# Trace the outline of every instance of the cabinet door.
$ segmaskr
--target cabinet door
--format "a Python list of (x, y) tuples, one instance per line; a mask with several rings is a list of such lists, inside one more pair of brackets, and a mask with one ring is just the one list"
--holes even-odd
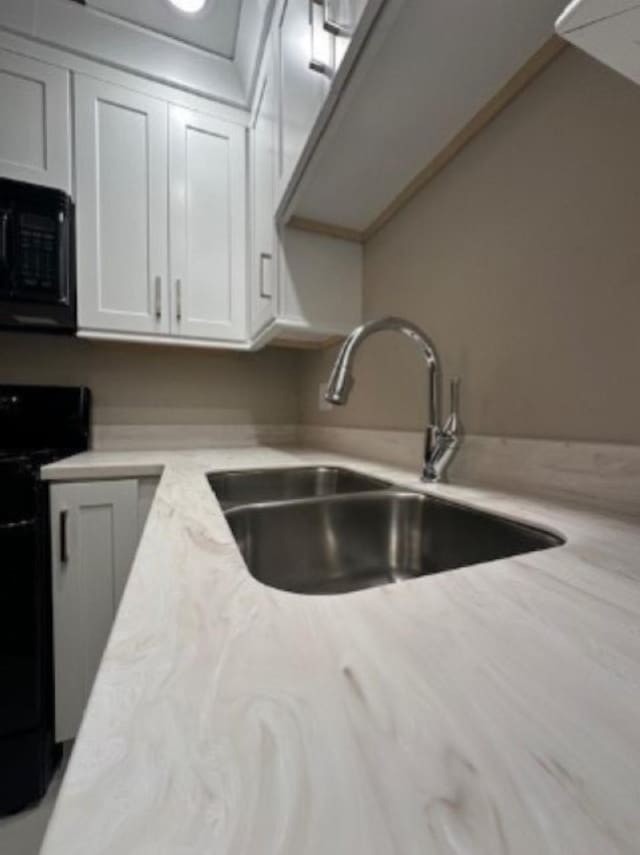
[(167, 278), (167, 107), (161, 101), (78, 74), (75, 89), (76, 124), (78, 283), (79, 328), (126, 333), (163, 333), (169, 330)]
[[(282, 194), (298, 161), (329, 88), (329, 81), (326, 75), (309, 67), (312, 60), (311, 37), (312, 31), (310, 13), (314, 5), (312, 0), (285, 0), (277, 26), (280, 110), (279, 120), (278, 193)], [(327, 57), (312, 57), (317, 61), (332, 61)]]
[(70, 131), (69, 76), (65, 70), (4, 50), (0, 50), (0, 108), (2, 116), (0, 123), (0, 176), (58, 188), (70, 193), (70, 171), (71, 149)]
[(54, 653), (56, 741), (62, 741), (75, 738), (135, 554), (139, 538), (137, 481), (133, 480), (109, 482), (92, 482), (51, 485), (51, 494)]
[[(276, 143), (277, 128), (276, 124), (277, 106), (275, 81), (272, 66), (268, 63), (258, 85), (258, 95), (251, 128), (251, 203), (252, 207), (251, 296), (251, 330), (254, 335), (274, 319), (276, 306), (276, 282), (275, 265), (276, 261), (274, 216), (275, 199)], [(265, 53), (269, 59), (269, 45)]]
[(171, 329), (177, 336), (221, 340), (243, 340), (246, 336), (246, 168), (246, 133), (243, 127), (176, 106), (170, 106), (170, 251), (172, 322)]

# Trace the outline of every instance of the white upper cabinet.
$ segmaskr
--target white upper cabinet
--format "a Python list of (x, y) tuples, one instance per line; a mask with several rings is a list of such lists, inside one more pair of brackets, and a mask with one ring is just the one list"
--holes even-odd
[[(275, 0), (251, 103), (246, 110), (219, 103), (5, 33), (0, 27), (0, 109), (16, 118), (0, 124), (0, 174), (61, 186), (73, 194), (76, 204), (78, 335), (82, 337), (250, 350), (275, 339), (321, 340), (347, 331), (360, 320), (362, 250), (360, 244), (306, 232), (294, 233), (278, 213), (282, 198), (304, 173), (306, 153), (313, 150), (312, 137), (333, 82), (341, 86), (337, 64), (351, 40), (354, 24), (366, 0)], [(33, 51), (33, 60), (17, 51)]]
[(251, 125), (251, 196), (252, 200), (251, 261), (250, 267), (251, 283), (251, 301), (250, 308), (251, 330), (254, 335), (274, 319), (277, 305), (276, 239), (274, 219), (275, 209), (275, 189), (277, 146), (277, 90), (271, 44), (267, 43), (265, 51), (265, 61), (258, 81), (256, 102)]
[[(565, 0), (484, 0), (480, 3), (453, 4), (450, 0), (368, 0), (353, 34), (352, 44), (334, 77), (329, 97), (311, 131), (311, 139), (298, 168), (279, 202), (278, 217), (281, 221), (311, 220), (366, 240), (421, 186), (511, 97), (562, 48), (554, 36), (554, 23)], [(323, 0), (332, 7), (342, 4)]]
[[(278, 188), (286, 180), (281, 165), (287, 163), (286, 171), (294, 170), (316, 115), (326, 94), (331, 70), (330, 64), (323, 66), (323, 75), (309, 68), (314, 60), (320, 61), (321, 55), (314, 55), (313, 26), (320, 27), (330, 47), (335, 37), (324, 30), (321, 4), (314, 4), (316, 19), (312, 22), (309, 16), (309, 4), (289, 0), (281, 6), (275, 20), (274, 41), (268, 41), (257, 84), (251, 123), (251, 336), (260, 342), (276, 337), (280, 339), (313, 341), (348, 332), (361, 321), (362, 250), (359, 244), (289, 228), (276, 229), (275, 217)], [(332, 51), (323, 55), (328, 63), (334, 60)]]
[(319, 340), (335, 335), (345, 335), (362, 322), (362, 276), (363, 250), (360, 243), (285, 227), (280, 233), (279, 274), (280, 285), (278, 318), (283, 336), (293, 339)]
[(69, 90), (69, 73), (65, 70), (10, 51), (0, 50), (0, 106), (2, 117), (0, 121), (0, 176), (57, 188), (70, 192), (71, 156)]
[(75, 81), (78, 274), (78, 311), (80, 328), (125, 333), (166, 333), (170, 329), (167, 283), (167, 106), (161, 101), (78, 74)]
[(246, 224), (245, 127), (177, 106), (135, 91), (78, 74), (76, 80), (76, 114), (79, 328), (84, 333), (232, 342), (246, 339)]
[(310, 12), (318, 5), (309, 0), (283, 0), (276, 22), (276, 31), (280, 97), (279, 110), (279, 129), (278, 185), (280, 196), (288, 183), (329, 89), (329, 78), (319, 70), (313, 70), (311, 66), (326, 66), (327, 72), (331, 72), (333, 59), (328, 35), (319, 22), (310, 19)]
[(640, 83), (640, 9), (637, 0), (574, 0), (559, 19), (556, 25), (557, 31), (567, 40), (636, 83)]
[(562, 33), (599, 22), (628, 11), (638, 6), (637, 0), (572, 0), (567, 6), (556, 22), (557, 31)]
[(243, 127), (175, 106), (170, 106), (170, 218), (169, 222), (172, 318), (171, 327), (175, 335), (206, 339), (239, 340), (246, 338), (246, 277), (245, 262), (246, 234), (245, 187), (246, 135)]
[(333, 44), (333, 67), (334, 73), (339, 68), (364, 10), (367, 0), (323, 0), (322, 4), (324, 29), (335, 37)]

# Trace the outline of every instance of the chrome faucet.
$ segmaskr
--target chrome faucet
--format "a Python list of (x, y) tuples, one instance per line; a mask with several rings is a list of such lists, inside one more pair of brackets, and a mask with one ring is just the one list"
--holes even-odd
[(352, 372), (355, 355), (364, 340), (380, 331), (397, 331), (408, 337), (418, 345), (426, 361), (428, 370), (428, 394), (429, 420), (426, 431), (422, 479), (431, 483), (442, 480), (461, 440), (461, 432), (458, 415), (459, 378), (454, 378), (451, 383), (451, 412), (445, 424), (441, 427), (439, 418), (440, 374), (439, 362), (434, 346), (421, 328), (409, 321), (395, 317), (388, 317), (366, 323), (357, 328), (348, 336), (341, 349), (332, 372), (325, 398), (330, 404), (345, 405), (354, 383)]

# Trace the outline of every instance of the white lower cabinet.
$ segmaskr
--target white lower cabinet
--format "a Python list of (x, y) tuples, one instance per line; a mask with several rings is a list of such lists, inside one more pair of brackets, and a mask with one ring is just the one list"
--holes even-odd
[(91, 689), (133, 561), (156, 481), (130, 479), (114, 481), (95, 481), (53, 484), (50, 488), (55, 699), (55, 734), (57, 742), (72, 739), (77, 733)]

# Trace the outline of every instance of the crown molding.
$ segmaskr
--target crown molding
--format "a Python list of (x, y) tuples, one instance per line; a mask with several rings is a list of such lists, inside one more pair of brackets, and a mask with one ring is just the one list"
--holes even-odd
[(133, 73), (153, 81), (232, 106), (248, 109), (273, 7), (273, 0), (245, 0), (239, 24), (236, 57), (231, 60), (115, 17), (80, 3), (72, 3), (67, 0), (3, 0), (0, 4), (0, 27), (7, 31), (119, 70)]

